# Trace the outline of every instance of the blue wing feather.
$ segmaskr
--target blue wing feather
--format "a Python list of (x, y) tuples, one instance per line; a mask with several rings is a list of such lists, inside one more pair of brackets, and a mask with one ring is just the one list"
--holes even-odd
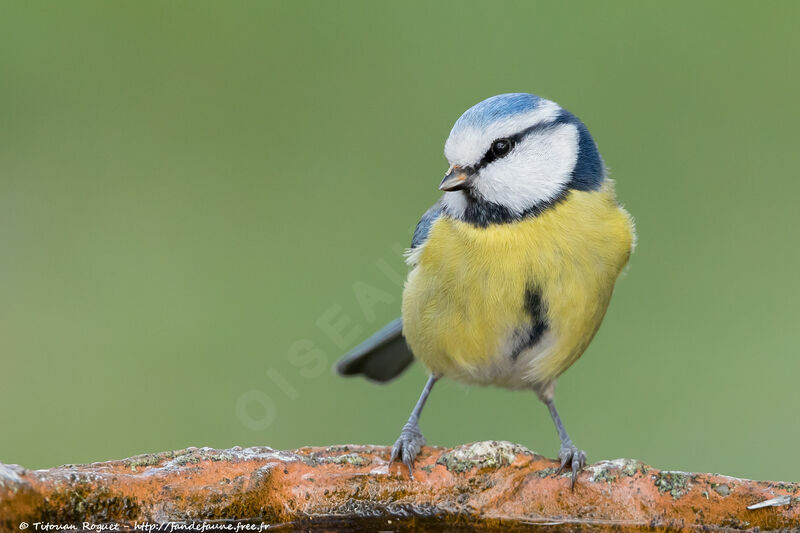
[(442, 210), (441, 201), (439, 201), (424, 213), (417, 225), (412, 238), (411, 249), (415, 248), (423, 244), (427, 239), (431, 228), (436, 220), (441, 216)]

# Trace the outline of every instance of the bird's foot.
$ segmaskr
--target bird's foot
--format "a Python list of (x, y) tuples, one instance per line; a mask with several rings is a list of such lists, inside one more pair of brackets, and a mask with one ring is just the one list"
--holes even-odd
[(389, 467), (399, 458), (408, 468), (410, 478), (414, 480), (413, 471), (413, 463), (421, 448), (425, 443), (425, 439), (421, 432), (417, 423), (409, 421), (404, 426), (399, 437), (396, 441), (392, 448)]
[(571, 443), (566, 444), (562, 444), (559, 454), (561, 465), (557, 473), (558, 475), (569, 468), (572, 473), (571, 490), (574, 490), (576, 479), (579, 472), (586, 464), (586, 453), (582, 450), (579, 449)]

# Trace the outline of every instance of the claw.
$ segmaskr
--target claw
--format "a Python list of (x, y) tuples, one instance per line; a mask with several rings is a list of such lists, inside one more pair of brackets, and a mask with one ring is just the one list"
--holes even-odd
[(403, 428), (399, 437), (392, 448), (389, 464), (390, 469), (395, 460), (400, 460), (405, 464), (408, 469), (410, 478), (414, 480), (413, 469), (413, 463), (422, 446), (425, 442), (425, 440), (416, 424), (406, 424)]
[(568, 462), (568, 457), (565, 456), (561, 461), (561, 464), (559, 468), (556, 473), (556, 475), (559, 475), (563, 473), (565, 469)]
[(415, 480), (413, 470), (413, 462), (411, 461), (404, 461), (404, 463), (407, 467), (408, 469), (409, 477), (412, 481)]
[(389, 468), (390, 468), (398, 457), (399, 453), (399, 447), (397, 443), (395, 443), (392, 448), (389, 463)]
[(565, 471), (569, 464), (572, 475), (571, 478), (570, 488), (573, 492), (579, 471), (586, 465), (586, 455), (584, 451), (578, 449), (571, 444), (561, 446), (559, 457), (561, 460), (561, 465), (556, 474), (559, 475)]
[(574, 493), (574, 489), (578, 473), (579, 467), (577, 461), (573, 458), (572, 465), (572, 476), (571, 481), (570, 488)]

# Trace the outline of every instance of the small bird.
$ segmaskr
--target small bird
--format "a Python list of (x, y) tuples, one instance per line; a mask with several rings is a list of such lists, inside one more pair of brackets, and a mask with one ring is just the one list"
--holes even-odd
[(425, 441), (419, 426), (419, 417), (435, 382), (443, 376), (467, 384), (530, 390), (547, 406), (560, 438), (560, 471), (571, 469), (573, 488), (578, 473), (586, 464), (586, 453), (572, 444), (554, 404), (555, 380), (583, 354), (601, 324), (617, 279), (636, 244), (632, 217), (617, 202), (614, 189), (596, 144), (585, 125), (575, 116), (552, 101), (525, 92), (493, 96), (471, 107), (455, 123), (443, 149), (450, 166), (439, 186), (444, 195), (420, 219), (406, 257), (410, 269), (403, 292), (402, 314), (336, 363), (340, 375), (362, 374), (373, 381), (386, 382), (400, 374), (417, 357), (430, 372), (420, 397), (392, 449), (390, 463), (401, 458), (413, 478), (413, 462)]

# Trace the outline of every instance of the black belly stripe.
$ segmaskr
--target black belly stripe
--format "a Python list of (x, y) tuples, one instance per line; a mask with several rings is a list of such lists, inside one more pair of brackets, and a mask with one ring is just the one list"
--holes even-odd
[(512, 360), (516, 361), (519, 356), (522, 352), (538, 343), (548, 328), (546, 306), (542, 299), (541, 292), (535, 287), (529, 287), (526, 291), (524, 297), (524, 308), (532, 320), (528, 327), (517, 332), (518, 341), (514, 350), (511, 355)]

